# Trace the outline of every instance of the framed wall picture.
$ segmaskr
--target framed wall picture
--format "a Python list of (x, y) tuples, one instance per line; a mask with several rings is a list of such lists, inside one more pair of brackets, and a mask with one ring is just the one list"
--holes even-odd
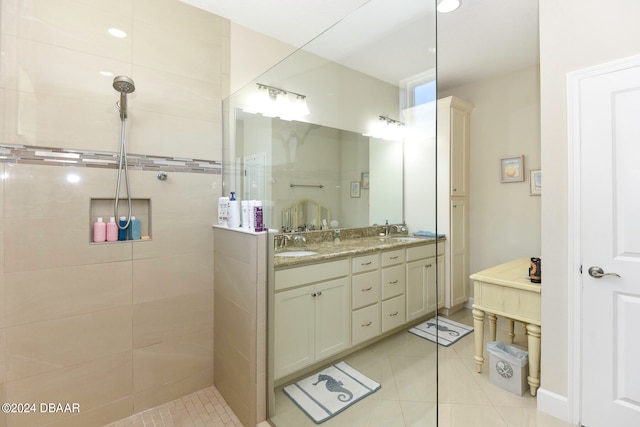
[(541, 195), (542, 188), (541, 177), (541, 170), (531, 170), (530, 173), (530, 195), (535, 196)]
[(353, 198), (358, 198), (360, 197), (361, 189), (360, 182), (358, 181), (356, 182), (351, 182), (350, 191), (350, 197)]
[(513, 182), (520, 182), (524, 181), (524, 158), (523, 154), (518, 156), (502, 157), (500, 160), (500, 182), (506, 183)]
[(369, 179), (369, 172), (363, 172), (361, 175), (361, 189), (369, 189), (370, 182)]

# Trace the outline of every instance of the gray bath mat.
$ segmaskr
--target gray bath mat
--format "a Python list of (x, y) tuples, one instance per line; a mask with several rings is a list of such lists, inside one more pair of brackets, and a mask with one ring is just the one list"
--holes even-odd
[(351, 405), (380, 389), (381, 385), (367, 377), (344, 362), (341, 362), (284, 388), (284, 392), (317, 424), (324, 422), (347, 408)]
[(437, 318), (437, 323), (435, 317), (416, 326), (410, 329), (409, 332), (433, 342), (436, 342), (440, 345), (447, 347), (453, 344), (460, 339), (473, 331), (473, 327), (468, 326), (439, 316)]

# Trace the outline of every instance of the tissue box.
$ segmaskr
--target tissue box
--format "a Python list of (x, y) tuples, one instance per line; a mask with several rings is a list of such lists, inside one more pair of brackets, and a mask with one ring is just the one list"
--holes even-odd
[[(529, 387), (527, 382), (528, 372), (528, 352), (500, 342), (487, 343), (487, 349), (489, 356), (490, 379), (492, 383), (506, 390), (518, 395), (523, 395)], [(490, 348), (491, 343), (495, 345)]]

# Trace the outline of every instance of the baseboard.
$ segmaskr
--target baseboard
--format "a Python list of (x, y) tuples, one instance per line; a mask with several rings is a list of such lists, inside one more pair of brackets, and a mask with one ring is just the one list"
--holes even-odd
[(573, 422), (571, 414), (572, 412), (567, 397), (549, 391), (542, 388), (537, 389), (537, 409), (554, 417), (569, 423)]

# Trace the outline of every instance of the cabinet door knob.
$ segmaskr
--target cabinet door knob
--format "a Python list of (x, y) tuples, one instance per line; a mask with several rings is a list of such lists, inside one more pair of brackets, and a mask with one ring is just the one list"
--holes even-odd
[(321, 296), (322, 295), (322, 291), (318, 291), (317, 294), (317, 296)]
[(311, 294), (312, 297), (316, 297), (317, 296), (317, 292), (316, 294), (315, 292)]
[(363, 327), (367, 327), (371, 325), (372, 323), (372, 321), (370, 321), (366, 324), (362, 324), (361, 326)]

